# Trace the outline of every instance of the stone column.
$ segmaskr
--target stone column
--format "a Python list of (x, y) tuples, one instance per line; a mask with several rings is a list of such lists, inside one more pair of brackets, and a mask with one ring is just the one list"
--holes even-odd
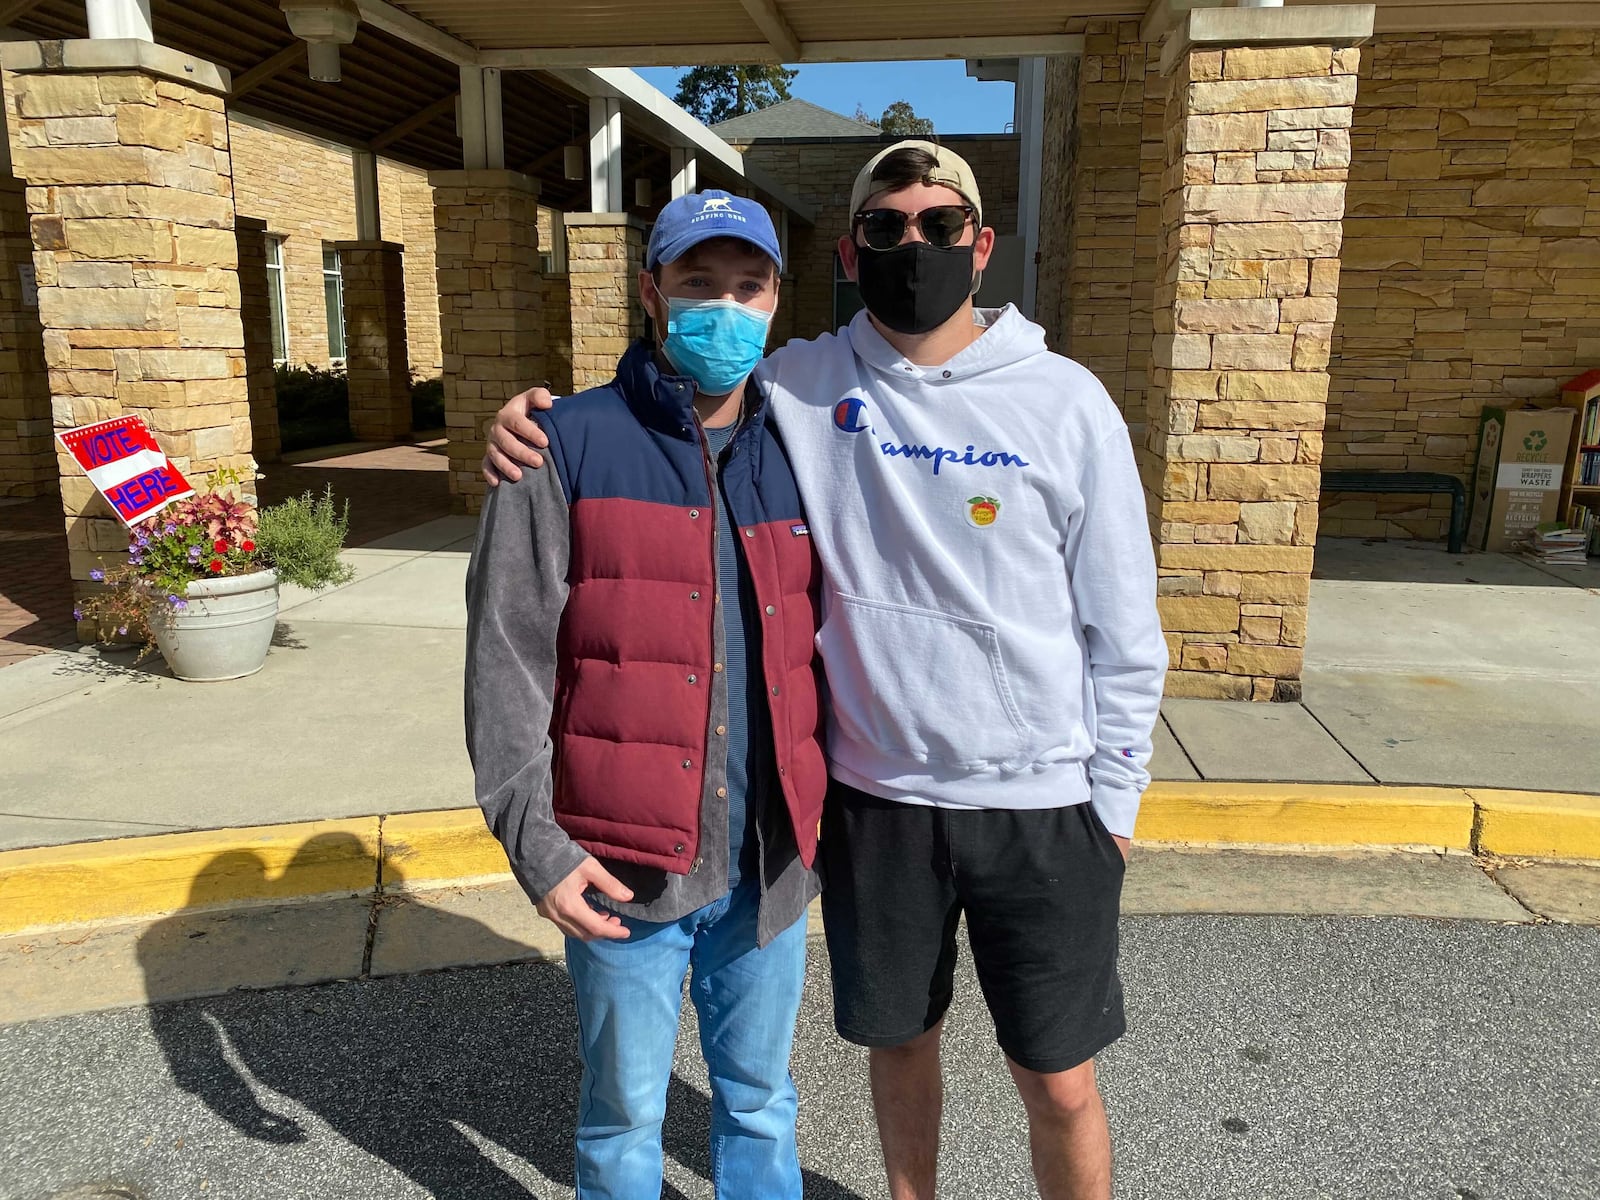
[[(147, 41), (6, 42), (0, 52), (14, 173), (26, 183), (54, 426), (58, 430), (126, 413), (143, 417), (174, 464), (200, 486), (221, 469), (254, 479), (228, 135), (223, 98), (230, 84), (226, 70)], [(74, 579), (82, 580), (126, 549), (126, 535), (76, 465), (60, 454), (61, 484)]]
[(245, 341), (246, 375), (254, 458), (261, 463), (277, 461), (281, 455), (281, 437), (276, 394), (276, 380), (271, 340), (271, 302), (266, 265), (266, 221), (236, 215), (235, 224), (241, 299), (241, 312)]
[(572, 324), (572, 380), (574, 392), (608, 383), (615, 375), (616, 364), (631, 342), (643, 333), (644, 319), (639, 296), (638, 275), (643, 265), (645, 245), (643, 223), (632, 215), (617, 213), (564, 213), (567, 232)]
[[(1193, 11), (1162, 57), (1170, 79), (1155, 313), (1156, 339), (1142, 464), (1157, 541), (1162, 613), (1171, 655), (1168, 695), (1235, 699), (1298, 700), (1316, 527), (1330, 343), (1337, 302), (1341, 232), (1359, 51), (1344, 44), (1370, 34), (1372, 9), (1365, 8), (1364, 34), (1344, 20), (1353, 9), (1221, 9)], [(1304, 40), (1266, 46), (1241, 45), (1267, 21), (1282, 43), (1290, 21), (1303, 28)]]
[(0, 176), (0, 498), (34, 498), (57, 491), (59, 479), (52, 437), (50, 393), (45, 369), (37, 290), (34, 284), (33, 249), (22, 181)]
[(353, 435), (361, 441), (392, 441), (405, 437), (411, 428), (410, 377), (406, 336), (405, 283), (402, 246), (394, 242), (336, 242), (342, 270), (346, 352), (350, 418)]
[(499, 170), (439, 171), (430, 175), (435, 204), (436, 249), (445, 404), (452, 491), (457, 511), (478, 512), (486, 487), (480, 469), (486, 424), (507, 398), (544, 379), (543, 322), (537, 226), (538, 182), (515, 172)]
[[(1046, 176), (1053, 184), (1045, 199), (1046, 225), (1041, 231), (1041, 277), (1047, 307), (1041, 311), (1046, 328), (1058, 336), (1064, 352), (1092, 370), (1130, 421), (1139, 421), (1149, 380), (1156, 243), (1159, 231), (1160, 175), (1165, 99), (1156, 46), (1141, 42), (1138, 20), (1090, 22), (1085, 34), (1085, 54), (1075, 62), (1066, 58), (1053, 65), (1050, 94), (1054, 109), (1072, 109), (1072, 122), (1047, 144)], [(1070, 178), (1062, 178), (1061, 160), (1070, 154)], [(1053, 133), (1055, 113), (1046, 116)]]

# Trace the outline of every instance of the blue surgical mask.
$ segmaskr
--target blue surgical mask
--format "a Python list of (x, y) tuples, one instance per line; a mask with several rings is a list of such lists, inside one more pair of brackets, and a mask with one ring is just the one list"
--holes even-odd
[(693, 379), (701, 393), (714, 396), (728, 394), (747, 377), (763, 356), (773, 314), (730, 299), (702, 300), (668, 298), (668, 323), (663, 348), (674, 368)]

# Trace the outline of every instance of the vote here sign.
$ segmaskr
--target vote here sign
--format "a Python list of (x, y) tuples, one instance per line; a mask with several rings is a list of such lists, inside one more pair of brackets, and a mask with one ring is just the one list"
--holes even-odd
[(125, 525), (130, 527), (178, 500), (193, 494), (193, 489), (162, 452), (141, 417), (123, 416), (57, 434), (60, 442), (70, 452)]

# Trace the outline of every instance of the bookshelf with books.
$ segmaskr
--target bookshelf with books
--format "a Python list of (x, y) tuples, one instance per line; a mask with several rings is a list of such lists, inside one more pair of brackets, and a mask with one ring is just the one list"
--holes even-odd
[(1564, 491), (1560, 513), (1568, 525), (1587, 534), (1587, 551), (1590, 556), (1600, 556), (1600, 369), (1595, 369), (1562, 385), (1562, 401), (1577, 410), (1576, 429), (1564, 479)]

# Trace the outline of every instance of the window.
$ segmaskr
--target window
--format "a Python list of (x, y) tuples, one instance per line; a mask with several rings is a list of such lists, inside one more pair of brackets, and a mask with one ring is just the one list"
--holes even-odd
[(337, 364), (346, 358), (346, 345), (343, 306), (343, 288), (341, 264), (337, 249), (324, 243), (323, 252), (323, 278), (328, 337), (328, 350), (330, 358)]
[(266, 268), (270, 317), (272, 353), (275, 364), (282, 365), (288, 362), (286, 298), (282, 237), (269, 236), (265, 239), (266, 249)]
[[(541, 242), (543, 246), (541, 253), (541, 272), (544, 276), (563, 275), (568, 273), (566, 233), (561, 211), (542, 208), (540, 212)], [(547, 221), (550, 232), (548, 243), (543, 237), (543, 229)]]
[(834, 325), (835, 329), (849, 323), (856, 313), (864, 307), (857, 284), (849, 280), (845, 273), (840, 256), (835, 251), (834, 260), (833, 305)]

